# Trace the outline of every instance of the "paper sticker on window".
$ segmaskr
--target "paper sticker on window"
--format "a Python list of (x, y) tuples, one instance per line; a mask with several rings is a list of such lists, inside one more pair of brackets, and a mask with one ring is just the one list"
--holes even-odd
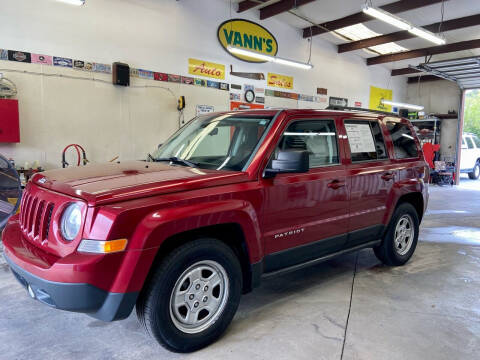
[(351, 151), (353, 153), (372, 152), (376, 152), (374, 143), (373, 138), (369, 124), (345, 124)]

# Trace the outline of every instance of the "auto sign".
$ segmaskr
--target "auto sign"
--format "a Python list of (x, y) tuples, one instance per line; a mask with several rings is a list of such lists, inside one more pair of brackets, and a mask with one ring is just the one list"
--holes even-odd
[(231, 55), (241, 60), (249, 62), (262, 63), (267, 61), (261, 60), (243, 55), (233, 54), (228, 51), (228, 46), (246, 49), (270, 56), (275, 56), (278, 51), (278, 44), (274, 36), (265, 28), (260, 25), (250, 21), (242, 19), (234, 19), (223, 22), (218, 28), (217, 33), (218, 39), (222, 47)]

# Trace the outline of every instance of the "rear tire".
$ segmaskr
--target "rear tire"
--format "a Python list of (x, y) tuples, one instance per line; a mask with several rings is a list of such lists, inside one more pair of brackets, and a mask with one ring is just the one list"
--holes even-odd
[(239, 304), (242, 286), (242, 273), (239, 261), (232, 249), (219, 240), (208, 238), (202, 238), (187, 243), (174, 250), (166, 256), (154, 271), (153, 275), (140, 296), (136, 306), (138, 318), (147, 331), (151, 335), (163, 346), (169, 350), (183, 353), (190, 352), (203, 348), (218, 339), (226, 329), (233, 318)]
[(419, 227), (419, 219), (416, 209), (409, 203), (401, 203), (396, 209), (391, 219), (381, 245), (374, 248), (374, 252), (377, 258), (386, 265), (393, 266), (399, 266), (403, 265), (410, 259), (414, 252), (418, 241)]
[(473, 171), (468, 173), (469, 178), (473, 180), (477, 180), (480, 176), (480, 163), (477, 161), (474, 167)]

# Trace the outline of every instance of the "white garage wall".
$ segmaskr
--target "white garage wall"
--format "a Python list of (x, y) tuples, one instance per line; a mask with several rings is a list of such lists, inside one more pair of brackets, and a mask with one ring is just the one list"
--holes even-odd
[[(420, 104), (424, 106), (426, 114), (434, 113), (439, 114), (445, 114), (453, 110), (459, 113), (461, 90), (455, 83), (449, 81), (439, 80), (440, 81), (423, 82), (425, 83), (408, 84), (407, 89), (407, 103)], [(442, 158), (448, 161), (453, 161), (455, 157), (457, 144), (458, 123), (458, 119), (448, 119), (442, 120), (440, 138), (440, 151)]]
[[(367, 108), (370, 85), (392, 88), (394, 100), (402, 101), (406, 100), (406, 86), (404, 78), (390, 78), (389, 70), (381, 66), (366, 67), (364, 59), (352, 54), (337, 55), (336, 46), (319, 38), (314, 39), (312, 54), (313, 70), (306, 71), (274, 64), (252, 64), (239, 61), (225, 52), (216, 39), (216, 31), (219, 24), (230, 18), (229, 1), (215, 0), (87, 0), (87, 5), (79, 8), (58, 3), (52, 0), (17, 0), (2, 2), (0, 14), (0, 48), (21, 50), (103, 63), (118, 61), (129, 63), (133, 67), (163, 72), (187, 75), (188, 58), (192, 57), (234, 66), (234, 71), (274, 72), (294, 76), (294, 92), (314, 95), (317, 87), (327, 88), (329, 96), (347, 97), (350, 103), (361, 101)], [(152, 150), (178, 127), (178, 114), (176, 110), (176, 96), (185, 95), (187, 103), (185, 118), (192, 118), (196, 104), (214, 105), (216, 110), (225, 110), (229, 107), (228, 92), (191, 86), (137, 79), (133, 81), (134, 88), (120, 88), (98, 82), (7, 72), (13, 69), (78, 76), (80, 72), (54, 67), (0, 61), (0, 71), (17, 84), (19, 91), (21, 126), (21, 144), (0, 144), (0, 152), (20, 162), (38, 160), (47, 168), (60, 166), (60, 154), (64, 145), (74, 142), (84, 145), (91, 160), (101, 162), (119, 155), (121, 160), (143, 158), (146, 152)], [(291, 27), (273, 18), (260, 22), (256, 11), (237, 15), (233, 9), (232, 16), (250, 19), (263, 25), (275, 35), (279, 44), (279, 56), (305, 61), (308, 57), (308, 42), (302, 38), (300, 30)], [(266, 106), (323, 106), (267, 97)], [(226, 82), (264, 87), (266, 82), (231, 77), (227, 74)], [(145, 85), (168, 87), (173, 93), (157, 88), (141, 88)], [(95, 74), (94, 76), (108, 81), (110, 76)]]
[(408, 84), (407, 89), (407, 103), (420, 104), (425, 106), (425, 111), (427, 114), (434, 113), (446, 114), (449, 110), (455, 110), (458, 114), (459, 110), (461, 90), (455, 83), (445, 80), (441, 80), (437, 81), (423, 82), (412, 84)]

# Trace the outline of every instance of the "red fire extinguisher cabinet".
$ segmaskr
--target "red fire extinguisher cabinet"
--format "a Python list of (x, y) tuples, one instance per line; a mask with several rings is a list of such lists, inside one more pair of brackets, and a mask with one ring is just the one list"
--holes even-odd
[(12, 99), (0, 99), (0, 143), (20, 143), (19, 117), (18, 104), (18, 100)]

